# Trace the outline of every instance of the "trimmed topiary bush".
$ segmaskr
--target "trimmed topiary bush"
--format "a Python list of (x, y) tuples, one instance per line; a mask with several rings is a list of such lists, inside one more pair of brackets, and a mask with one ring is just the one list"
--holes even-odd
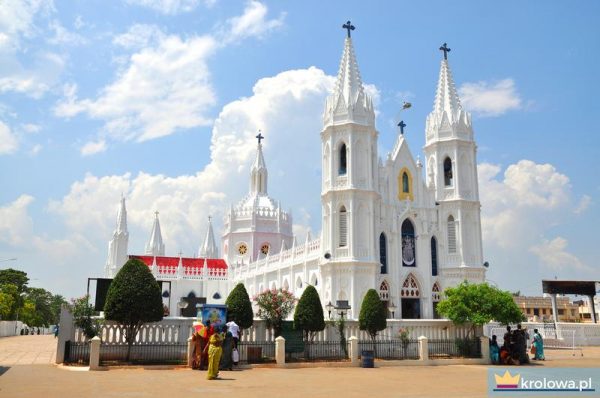
[(234, 320), (241, 330), (250, 328), (253, 324), (253, 318), (254, 316), (250, 299), (243, 283), (238, 283), (229, 294), (226, 300), (226, 302), (228, 313), (228, 320)]
[(314, 286), (309, 285), (303, 293), (296, 307), (294, 315), (294, 328), (298, 330), (303, 330), (303, 336), (305, 341), (312, 341), (316, 332), (321, 331), (325, 328), (325, 323), (323, 310), (319, 295)]
[(129, 259), (113, 279), (108, 291), (104, 309), (106, 319), (117, 322), (128, 344), (126, 361), (129, 361), (131, 346), (139, 330), (144, 323), (161, 321), (163, 317), (163, 305), (160, 287), (146, 265), (138, 259)]
[(378, 332), (385, 329), (387, 325), (386, 320), (386, 309), (382, 301), (380, 300), (379, 295), (375, 289), (369, 289), (366, 294), (361, 305), (359, 317), (359, 329), (367, 332), (370, 336), (374, 343)]

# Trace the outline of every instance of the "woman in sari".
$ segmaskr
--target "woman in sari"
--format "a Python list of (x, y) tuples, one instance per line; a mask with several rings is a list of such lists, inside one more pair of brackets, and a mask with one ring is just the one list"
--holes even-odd
[(222, 354), (222, 344), (224, 337), (222, 333), (215, 333), (210, 336), (208, 348), (208, 368), (207, 379), (212, 380), (218, 378), (219, 368), (220, 359)]
[(499, 364), (500, 362), (500, 349), (497, 342), (497, 336), (493, 335), (491, 340), (489, 344), (490, 352), (490, 358), (493, 364)]
[(534, 329), (534, 331), (533, 344), (535, 348), (535, 352), (534, 359), (537, 360), (545, 360), (543, 344), (543, 339), (541, 335), (538, 331), (538, 329)]

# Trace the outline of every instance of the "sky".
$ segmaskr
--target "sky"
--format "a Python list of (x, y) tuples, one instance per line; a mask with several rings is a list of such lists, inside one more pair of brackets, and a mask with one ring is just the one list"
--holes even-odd
[[(28, 272), (31, 286), (42, 287), (68, 298), (84, 295), (88, 277), (102, 277), (121, 193), (127, 198), (130, 254), (141, 253), (149, 237), (155, 210), (159, 211), (167, 255), (194, 256), (206, 231), (208, 215), (214, 216), (215, 234), (221, 235), (223, 214), (249, 190), (249, 168), (256, 151), (256, 132), (262, 130), (265, 159), (269, 170), (269, 194), (292, 211), (298, 240), (320, 233), (320, 149), (321, 113), (338, 69), (346, 33), (341, 24), (350, 19), (355, 26), (353, 41), (363, 81), (376, 101), (379, 157), (385, 158), (396, 140), (398, 120), (406, 121), (405, 136), (414, 157), (423, 154), (425, 118), (432, 109), (444, 41), (450, 46), (449, 61), (464, 109), (471, 111), (477, 146), (484, 252), (490, 282), (504, 289), (530, 295), (541, 294), (541, 278), (600, 280), (597, 224), (600, 219), (600, 178), (592, 162), (600, 158), (598, 53), (600, 49), (600, 3), (589, 1), (420, 2), (408, 1), (306, 1), (298, 2), (199, 0), (0, 0), (0, 268), (17, 268)], [(403, 101), (411, 102), (413, 107), (400, 113)]]

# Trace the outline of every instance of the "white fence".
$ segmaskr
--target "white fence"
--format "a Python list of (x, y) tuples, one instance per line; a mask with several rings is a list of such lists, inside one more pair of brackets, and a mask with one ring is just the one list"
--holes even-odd
[[(553, 323), (542, 323), (526, 322), (521, 325), (532, 334), (533, 329), (537, 329), (545, 340), (550, 339), (558, 340), (556, 343), (557, 345), (569, 343), (569, 347), (592, 346), (596, 346), (600, 345), (600, 324), (584, 323), (570, 323), (560, 322), (556, 323), (556, 329)], [(506, 328), (497, 323), (491, 323), (484, 326), (484, 334), (490, 338), (495, 333), (500, 341), (505, 332)]]

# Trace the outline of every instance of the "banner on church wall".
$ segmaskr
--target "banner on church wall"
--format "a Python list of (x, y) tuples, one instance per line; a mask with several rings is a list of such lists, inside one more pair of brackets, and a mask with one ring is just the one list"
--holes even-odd
[(203, 304), (200, 311), (202, 321), (205, 325), (207, 321), (210, 321), (210, 324), (216, 327), (217, 326), (225, 325), (227, 321), (227, 305), (221, 305)]

